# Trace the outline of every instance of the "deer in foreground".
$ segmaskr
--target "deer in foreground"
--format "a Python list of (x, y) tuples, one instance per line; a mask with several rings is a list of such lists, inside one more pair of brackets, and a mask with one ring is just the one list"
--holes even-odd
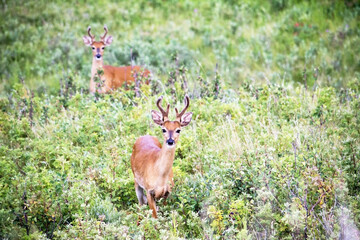
[[(136, 194), (140, 205), (148, 203), (154, 218), (157, 218), (157, 214), (155, 200), (162, 198), (166, 199), (169, 195), (174, 184), (173, 179), (173, 173), (172, 169), (175, 153), (175, 149), (181, 130), (181, 128), (186, 126), (190, 123), (192, 116), (192, 112), (185, 112), (189, 106), (189, 97), (185, 95), (185, 108), (179, 113), (176, 107), (176, 121), (170, 121), (168, 117), (170, 105), (168, 103), (166, 111), (161, 107), (162, 96), (155, 102), (160, 111), (160, 113), (154, 110), (151, 112), (153, 121), (162, 128), (164, 141), (162, 146), (157, 138), (149, 135), (143, 136), (137, 139), (133, 147), (133, 151), (131, 157), (131, 166), (134, 176)], [(144, 190), (147, 192), (145, 196)]]
[[(91, 34), (91, 26), (88, 27), (88, 36), (83, 36), (83, 40), (86, 46), (90, 46), (92, 49), (93, 58), (91, 71), (90, 90), (91, 94), (96, 92), (101, 93), (107, 93), (117, 88), (122, 87), (124, 83), (128, 83), (133, 82), (136, 80), (134, 76), (141, 74), (144, 77), (148, 77), (150, 71), (145, 68), (142, 72), (140, 66), (130, 66), (116, 67), (103, 64), (103, 57), (104, 51), (106, 46), (108, 46), (112, 43), (113, 37), (111, 36), (106, 36), (108, 32), (106, 25), (104, 27), (105, 32), (103, 36), (100, 37), (100, 41), (95, 41), (95, 36)], [(98, 76), (100, 84), (96, 83), (94, 79)], [(102, 71), (104, 73), (99, 76), (98, 71)]]

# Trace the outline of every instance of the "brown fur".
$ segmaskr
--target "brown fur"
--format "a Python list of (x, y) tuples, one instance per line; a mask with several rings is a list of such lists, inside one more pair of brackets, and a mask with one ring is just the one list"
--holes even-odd
[[(91, 70), (90, 91), (92, 93), (98, 92), (99, 93), (108, 93), (116, 89), (122, 87), (126, 83), (130, 83), (135, 81), (135, 74), (142, 74), (143, 77), (149, 77), (150, 71), (139, 66), (130, 66), (116, 67), (107, 65), (103, 65), (103, 57), (105, 46), (111, 45), (112, 37), (107, 43), (106, 39), (99, 41), (95, 41), (94, 40), (86, 36), (84, 38), (84, 43), (92, 48), (93, 61)], [(103, 72), (101, 79), (102, 84), (96, 83), (94, 79), (98, 74), (98, 70), (102, 70)], [(95, 59), (97, 54), (101, 55), (101, 59)], [(147, 79), (146, 84), (150, 83)], [(99, 84), (99, 86), (95, 85)]]
[(137, 139), (133, 147), (133, 152), (131, 156), (131, 165), (135, 180), (135, 188), (140, 187), (147, 191), (147, 199), (149, 206), (153, 211), (153, 217), (157, 218), (155, 199), (165, 198), (166, 199), (169, 194), (173, 185), (173, 173), (172, 169), (175, 153), (175, 146), (171, 148), (164, 146), (163, 148), (158, 139), (152, 136), (146, 135)]
[[(162, 98), (161, 96), (157, 101), (157, 105), (161, 111), (161, 113), (153, 110), (152, 115), (153, 121), (157, 124), (162, 127), (164, 140), (163, 147), (160, 143), (157, 138), (147, 135), (137, 139), (133, 147), (133, 151), (131, 157), (131, 166), (134, 176), (136, 194), (141, 205), (147, 202), (152, 210), (152, 214), (154, 218), (157, 218), (157, 214), (155, 200), (161, 198), (166, 199), (169, 195), (174, 184), (173, 179), (173, 172), (172, 168), (175, 155), (175, 149), (180, 133), (182, 126), (186, 126), (191, 122), (192, 112), (184, 113), (189, 105), (189, 99), (186, 95), (186, 106), (179, 116), (177, 109), (177, 121), (168, 121), (169, 104), (166, 111), (160, 106)], [(145, 198), (144, 189), (147, 193)]]

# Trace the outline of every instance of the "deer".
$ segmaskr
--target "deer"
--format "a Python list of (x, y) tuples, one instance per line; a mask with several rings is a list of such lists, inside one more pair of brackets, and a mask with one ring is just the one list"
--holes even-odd
[(175, 109), (176, 115), (176, 121), (170, 121), (168, 117), (170, 105), (169, 103), (165, 112), (161, 105), (163, 96), (157, 99), (156, 104), (160, 112), (153, 110), (151, 111), (152, 119), (155, 123), (161, 127), (164, 139), (163, 146), (156, 137), (148, 135), (142, 136), (138, 138), (133, 146), (133, 149), (131, 157), (131, 166), (134, 177), (135, 187), (135, 191), (140, 205), (148, 204), (152, 212), (152, 217), (157, 218), (157, 212), (155, 200), (159, 200), (160, 198), (164, 198), (164, 204), (166, 204), (166, 200), (171, 192), (171, 190), (174, 185), (172, 168), (175, 155), (175, 148), (180, 136), (181, 128), (187, 126), (191, 121), (193, 112), (186, 112), (189, 106), (189, 98), (186, 94), (185, 99), (185, 108), (179, 113), (176, 107)]
[[(122, 87), (126, 83), (136, 82), (136, 77), (140, 76), (146, 78), (150, 75), (150, 71), (144, 68), (143, 71), (141, 66), (127, 66), (117, 67), (103, 64), (103, 56), (105, 48), (111, 44), (113, 40), (113, 36), (107, 36), (108, 30), (107, 26), (104, 25), (105, 32), (103, 36), (100, 36), (100, 41), (95, 41), (95, 35), (91, 35), (91, 27), (89, 26), (87, 30), (89, 36), (83, 36), (83, 40), (85, 45), (91, 47), (93, 56), (91, 72), (90, 88), (90, 92), (93, 93), (97, 92), (100, 93), (108, 93), (116, 89)], [(95, 81), (97, 77), (99, 80)], [(145, 83), (149, 83), (148, 81)]]

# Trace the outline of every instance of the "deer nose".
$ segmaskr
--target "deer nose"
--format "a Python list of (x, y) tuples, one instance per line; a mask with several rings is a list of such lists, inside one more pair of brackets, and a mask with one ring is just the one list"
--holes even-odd
[(94, 55), (96, 56), (96, 58), (100, 59), (101, 57), (101, 55), (99, 54)]
[(166, 141), (168, 145), (171, 145), (169, 146), (174, 145), (174, 143), (175, 143), (173, 139), (169, 138), (171, 139), (169, 139)]

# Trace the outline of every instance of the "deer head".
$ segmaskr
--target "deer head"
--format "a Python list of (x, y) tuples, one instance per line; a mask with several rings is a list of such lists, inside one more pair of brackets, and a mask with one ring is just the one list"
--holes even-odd
[(100, 37), (100, 41), (95, 41), (95, 36), (93, 35), (91, 35), (91, 28), (89, 25), (88, 30), (88, 36), (83, 36), (84, 45), (89, 46), (92, 48), (93, 57), (97, 60), (102, 60), (103, 55), (105, 48), (105, 46), (109, 46), (112, 42), (113, 38), (112, 36), (106, 36), (108, 32), (108, 29), (106, 25), (104, 25), (104, 29), (105, 31), (104, 35)]
[(175, 108), (176, 114), (176, 121), (170, 121), (168, 117), (170, 105), (168, 103), (166, 111), (161, 107), (161, 102), (164, 96), (161, 96), (156, 102), (158, 109), (159, 107), (160, 113), (152, 109), (152, 118), (154, 122), (158, 125), (162, 127), (163, 136), (168, 147), (174, 147), (178, 140), (181, 130), (181, 128), (187, 126), (191, 121), (193, 112), (185, 112), (189, 106), (189, 97), (185, 95), (185, 107), (179, 114), (177, 108)]

